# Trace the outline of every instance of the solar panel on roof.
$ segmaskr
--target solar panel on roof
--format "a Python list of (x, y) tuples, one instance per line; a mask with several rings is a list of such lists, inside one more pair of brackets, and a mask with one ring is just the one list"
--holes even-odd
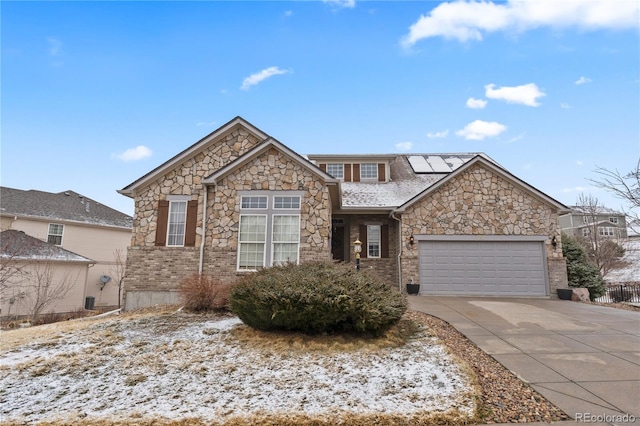
[(419, 156), (413, 155), (415, 156), (408, 156), (408, 160), (415, 173), (429, 173), (434, 171), (428, 163), (424, 156)]
[(442, 157), (438, 156), (427, 156), (426, 160), (433, 170), (434, 172), (443, 173), (447, 173), (452, 171), (452, 169), (445, 161)]
[(461, 158), (457, 157), (448, 157), (443, 160), (452, 168), (450, 169), (454, 170), (461, 166), (464, 162)]

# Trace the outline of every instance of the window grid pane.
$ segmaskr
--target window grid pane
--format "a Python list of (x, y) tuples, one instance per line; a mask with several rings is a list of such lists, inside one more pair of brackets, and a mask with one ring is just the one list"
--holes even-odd
[(376, 163), (362, 163), (360, 167), (360, 178), (363, 179), (377, 179), (378, 177), (378, 167)]
[(267, 196), (242, 196), (241, 199), (241, 208), (246, 209), (267, 209)]
[(327, 164), (326, 169), (327, 173), (335, 178), (339, 179), (343, 179), (344, 177), (344, 165), (341, 163), (331, 163)]
[(186, 219), (186, 213), (187, 201), (171, 201), (170, 204), (167, 246), (183, 246), (184, 242)]
[(273, 217), (273, 264), (277, 264), (287, 262), (297, 262), (298, 258), (298, 252), (300, 229), (300, 220), (298, 215), (284, 216), (286, 215), (277, 215)]
[(48, 243), (56, 245), (61, 245), (64, 226), (60, 224), (49, 224), (49, 229), (47, 241)]
[(367, 225), (367, 243), (368, 257), (375, 258), (380, 257), (380, 243), (381, 229), (380, 225)]
[(264, 266), (264, 255), (266, 236), (266, 216), (262, 215), (240, 215), (239, 240), (239, 261), (238, 268), (241, 270), (254, 270)]
[(274, 209), (300, 209), (300, 197), (296, 196), (275, 196), (274, 199)]

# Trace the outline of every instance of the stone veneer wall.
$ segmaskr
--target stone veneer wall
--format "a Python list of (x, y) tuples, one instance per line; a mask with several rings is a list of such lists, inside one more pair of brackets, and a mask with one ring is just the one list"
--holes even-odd
[[(344, 242), (349, 248), (351, 263), (355, 265), (354, 247), (353, 242), (359, 238), (359, 226), (369, 224), (385, 224), (389, 225), (389, 258), (361, 258), (361, 270), (369, 270), (384, 280), (394, 288), (399, 288), (398, 277), (397, 257), (398, 253), (398, 221), (390, 219), (388, 215), (351, 215), (349, 221), (349, 232), (344, 236), (349, 240)], [(363, 246), (362, 250), (367, 249)]]
[(223, 178), (214, 189), (210, 189), (209, 198), (207, 228), (205, 245), (208, 258), (208, 269), (230, 282), (247, 273), (236, 271), (237, 262), (238, 232), (240, 212), (238, 191), (262, 190), (275, 191), (304, 191), (300, 211), (300, 262), (315, 260), (327, 260), (331, 258), (329, 239), (331, 223), (331, 206), (328, 188), (319, 177), (308, 169), (279, 151), (272, 148)]
[[(236, 159), (262, 141), (242, 127), (235, 127), (211, 144), (208, 148), (192, 157), (157, 179), (135, 196), (135, 211), (131, 247), (154, 246), (157, 217), (158, 200), (165, 199), (167, 195), (190, 195), (193, 200), (198, 200), (199, 207), (198, 212), (197, 226), (200, 230), (202, 226), (202, 214), (203, 190), (202, 179), (210, 175), (227, 164)], [(196, 248), (200, 245), (200, 232), (196, 237)]]
[[(216, 187), (208, 187), (207, 228), (202, 272), (230, 284), (248, 272), (237, 272), (238, 229), (240, 212), (238, 191), (255, 190), (285, 191), (289, 190), (304, 191), (300, 212), (301, 229), (300, 262), (322, 259), (330, 259), (329, 235), (331, 223), (331, 207), (328, 189), (318, 176), (284, 154), (272, 148), (223, 178)], [(130, 247), (127, 262), (126, 291), (134, 295), (127, 305), (125, 293), (125, 308), (131, 309), (152, 300), (170, 303), (176, 300), (176, 291), (182, 279), (198, 271), (202, 223), (202, 203), (205, 197), (197, 192), (202, 176), (198, 175), (190, 188), (193, 199), (199, 199), (198, 218), (198, 234), (195, 247), (155, 247), (155, 222), (142, 222), (133, 227), (140, 232), (143, 228), (145, 237), (134, 236), (134, 241), (142, 245)], [(173, 180), (158, 186), (155, 191), (147, 191), (162, 200), (164, 193), (171, 194), (189, 192), (187, 188), (177, 188), (177, 192), (169, 189), (176, 189), (173, 183), (177, 175), (173, 172), (168, 174)], [(156, 210), (150, 215), (148, 211), (142, 212), (144, 217), (155, 220)], [(157, 206), (157, 201), (146, 200), (144, 206)], [(187, 174), (188, 168), (181, 167), (182, 172)]]
[[(550, 292), (554, 293), (555, 289), (567, 286), (566, 272), (560, 265), (563, 261), (557, 212), (544, 202), (520, 187), (481, 165), (477, 164), (468, 170), (435, 190), (421, 201), (408, 208), (402, 216), (402, 237), (404, 242), (412, 235), (477, 235), (546, 236), (546, 251), (548, 260)], [(418, 263), (418, 248), (416, 243), (412, 248), (403, 250), (401, 265), (403, 278), (406, 282), (411, 277), (419, 278)], [(554, 251), (551, 245), (551, 239), (555, 234), (558, 244)]]

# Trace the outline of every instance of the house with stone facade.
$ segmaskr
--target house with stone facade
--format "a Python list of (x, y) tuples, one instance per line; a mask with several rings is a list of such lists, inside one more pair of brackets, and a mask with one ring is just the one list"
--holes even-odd
[(304, 262), (314, 260), (354, 261), (354, 241), (362, 242), (361, 268), (370, 269), (402, 292), (407, 282), (419, 283), (421, 295), (554, 297), (557, 288), (567, 287), (566, 264), (562, 255), (558, 217), (569, 208), (508, 172), (484, 153), (385, 155), (301, 155), (238, 116), (119, 191), (135, 201), (133, 235), (128, 252), (125, 309), (178, 302), (177, 289), (182, 279), (194, 273), (208, 274), (230, 284), (247, 273), (282, 262)]

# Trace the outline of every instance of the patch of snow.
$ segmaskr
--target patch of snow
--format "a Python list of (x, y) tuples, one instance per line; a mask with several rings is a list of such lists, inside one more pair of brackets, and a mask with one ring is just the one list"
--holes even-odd
[(625, 248), (625, 254), (621, 260), (627, 263), (627, 265), (620, 269), (615, 269), (610, 271), (605, 278), (608, 283), (613, 284), (624, 282), (640, 282), (640, 239), (630, 239), (620, 244)]
[(348, 352), (319, 353), (299, 350), (277, 351), (269, 346), (255, 348), (235, 337), (232, 331), (237, 327), (245, 327), (238, 318), (207, 320), (178, 313), (163, 321), (111, 318), (83, 329), (59, 335), (55, 339), (0, 352), (0, 417), (4, 420), (34, 422), (56, 418), (67, 419), (88, 415), (94, 418), (126, 419), (137, 413), (148, 413), (172, 419), (197, 417), (205, 421), (236, 415), (283, 412), (328, 415), (370, 412), (407, 415), (415, 413), (457, 411), (471, 416), (475, 408), (472, 381), (446, 350), (433, 338), (422, 334), (402, 347)]

